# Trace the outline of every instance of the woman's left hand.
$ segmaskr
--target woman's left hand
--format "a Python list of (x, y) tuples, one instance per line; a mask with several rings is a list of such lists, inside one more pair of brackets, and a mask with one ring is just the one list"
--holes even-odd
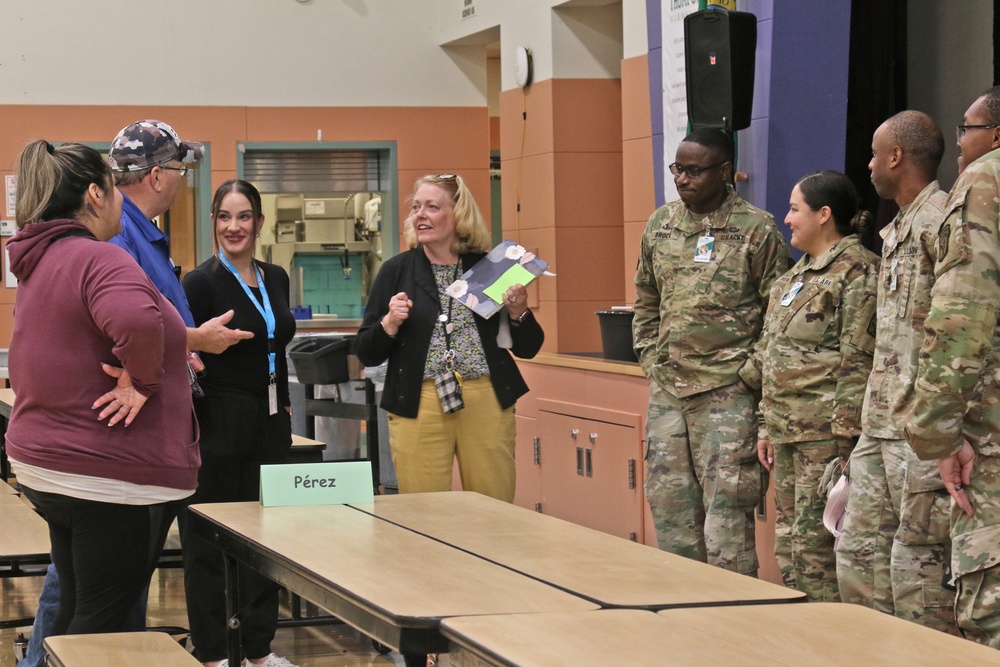
[(146, 402), (147, 397), (138, 392), (133, 386), (128, 372), (124, 369), (102, 363), (102, 368), (106, 374), (118, 380), (115, 388), (99, 397), (91, 407), (95, 410), (104, 406), (98, 416), (99, 421), (109, 417), (108, 426), (110, 427), (124, 420), (124, 426), (129, 426)]
[(528, 308), (527, 299), (527, 292), (525, 286), (520, 284), (515, 284), (508, 289), (504, 294), (503, 301), (504, 306), (508, 309), (509, 315), (512, 320), (516, 320), (520, 318)]

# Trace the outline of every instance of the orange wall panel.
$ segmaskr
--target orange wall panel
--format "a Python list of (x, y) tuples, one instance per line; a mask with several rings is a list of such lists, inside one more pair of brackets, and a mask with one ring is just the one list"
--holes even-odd
[(554, 226), (555, 214), (554, 154), (548, 153), (517, 160), (502, 160), (502, 194), (503, 226), (515, 230), (535, 229)]
[(604, 152), (621, 153), (622, 105), (622, 90), (621, 81), (614, 79), (558, 79), (553, 82), (553, 124), (554, 134), (553, 143), (555, 152)]
[(557, 227), (568, 226), (601, 226), (614, 225), (620, 228), (622, 221), (622, 157), (620, 150), (616, 153), (588, 153), (564, 152), (556, 154), (554, 163), (556, 212), (555, 223)]
[(623, 277), (625, 289), (625, 304), (634, 304), (636, 293), (634, 282), (642, 234), (645, 228), (645, 222), (626, 222), (624, 228), (624, 272)]
[(622, 90), (622, 132), (623, 140), (651, 137), (651, 115), (648, 64), (648, 57), (644, 55), (621, 60)]
[(595, 313), (600, 310), (607, 309), (610, 304), (605, 301), (583, 301), (579, 302), (558, 302), (557, 307), (559, 320), (561, 324), (558, 334), (558, 353), (574, 353), (597, 352), (602, 350), (598, 317)]
[(525, 89), (513, 89), (501, 92), (500, 103), (501, 153), (504, 158), (512, 159), (521, 156), (549, 153), (554, 151), (553, 80), (546, 80), (535, 83)]
[(622, 158), (623, 193), (623, 216), (625, 221), (647, 221), (655, 208), (655, 194), (652, 155), (652, 138), (628, 140), (623, 143)]
[(555, 236), (558, 249), (558, 274), (560, 279), (557, 284), (558, 300), (560, 304), (567, 301), (599, 300), (607, 307), (620, 304), (624, 296), (621, 279), (622, 271), (620, 262), (623, 252), (622, 228), (619, 224), (606, 227), (559, 228)]

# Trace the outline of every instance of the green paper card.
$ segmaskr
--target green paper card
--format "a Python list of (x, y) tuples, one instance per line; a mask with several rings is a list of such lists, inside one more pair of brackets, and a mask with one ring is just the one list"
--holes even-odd
[(371, 461), (349, 461), (299, 464), (261, 465), (260, 501), (263, 506), (295, 506), (358, 503), (370, 503), (374, 500)]
[(516, 284), (528, 285), (536, 276), (531, 273), (520, 264), (515, 264), (508, 269), (492, 284), (484, 288), (482, 292), (498, 303), (502, 303), (504, 293), (511, 287)]

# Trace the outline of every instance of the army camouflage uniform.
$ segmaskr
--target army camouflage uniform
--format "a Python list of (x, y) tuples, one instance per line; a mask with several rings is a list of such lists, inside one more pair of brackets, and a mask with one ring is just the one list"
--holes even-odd
[(842, 601), (860, 604), (952, 634), (958, 634), (953, 609), (955, 595), (947, 581), (950, 552), (949, 519), (951, 502), (934, 461), (920, 461), (906, 443), (903, 431), (906, 406), (912, 395), (919, 349), (923, 339), (923, 323), (929, 309), (938, 230), (943, 219), (946, 196), (936, 181), (926, 186), (907, 208), (882, 230), (883, 256), (879, 281), (877, 336), (875, 358), (862, 413), (862, 437), (851, 456), (849, 472), (851, 486), (846, 515), (837, 550), (837, 574)]
[(975, 514), (968, 518), (955, 503), (951, 511), (952, 572), (957, 588), (956, 613), (959, 627), (966, 637), (1000, 649), (1000, 329), (997, 324), (1000, 306), (1000, 150), (995, 150), (970, 164), (956, 182), (949, 195), (937, 245), (936, 275), (915, 384), (912, 410), (906, 424), (907, 441), (923, 461), (954, 455), (967, 440), (975, 451), (971, 482), (964, 487)]
[[(755, 392), (760, 389), (759, 375), (749, 374), (746, 387), (738, 375), (760, 333), (771, 285), (790, 265), (788, 250), (770, 214), (747, 203), (730, 187), (721, 208), (705, 216), (694, 216), (681, 201), (670, 202), (653, 213), (644, 232), (635, 282), (637, 291), (633, 332), (636, 352), (651, 385), (647, 428), (645, 489), (662, 549), (746, 574), (755, 575), (758, 565), (755, 549), (753, 510), (761, 495), (761, 471), (756, 456)], [(707, 228), (715, 241), (710, 254), (695, 261), (696, 249)]]
[(836, 457), (846, 458), (860, 430), (861, 407), (875, 343), (875, 312), (879, 257), (862, 246), (857, 235), (849, 235), (815, 258), (806, 255), (772, 286), (763, 333), (751, 359), (763, 377), (761, 410), (764, 426), (758, 435), (773, 444), (776, 515), (775, 555), (785, 584), (805, 593), (809, 601), (839, 601), (833, 537), (823, 524), (824, 502), (817, 490), (827, 464)]

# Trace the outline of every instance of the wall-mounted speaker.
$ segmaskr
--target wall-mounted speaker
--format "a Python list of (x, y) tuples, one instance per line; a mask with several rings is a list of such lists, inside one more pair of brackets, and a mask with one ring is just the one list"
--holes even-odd
[(757, 32), (757, 19), (753, 13), (709, 9), (688, 14), (684, 20), (687, 106), (689, 122), (692, 128), (721, 128), (733, 131), (750, 127), (752, 110)]

